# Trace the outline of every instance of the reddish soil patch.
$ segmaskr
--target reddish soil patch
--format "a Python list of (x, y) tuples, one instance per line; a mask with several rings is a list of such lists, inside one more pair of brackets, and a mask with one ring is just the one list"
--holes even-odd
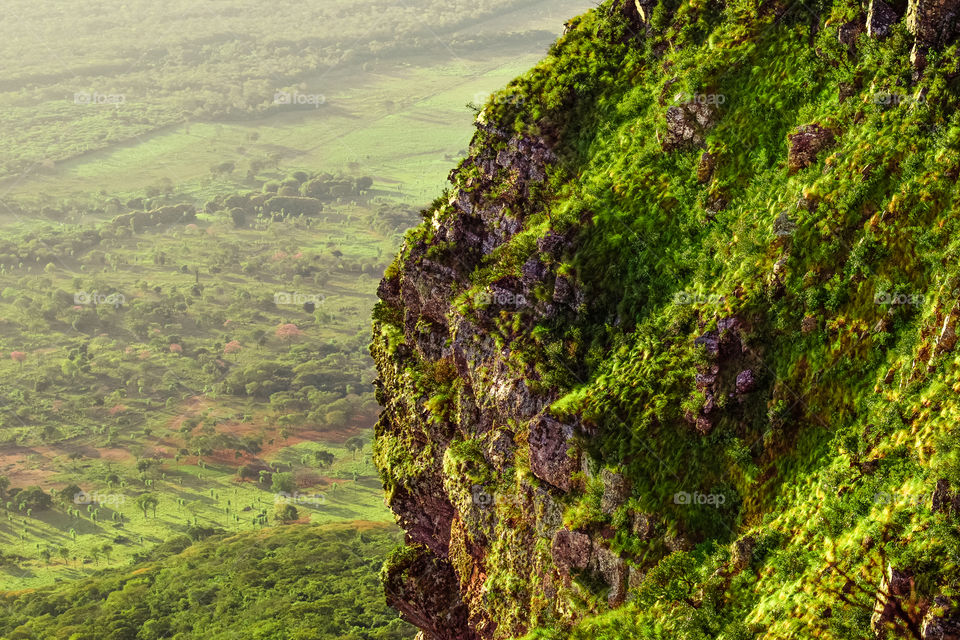
[(127, 450), (119, 448), (104, 448), (102, 449), (94, 449), (100, 453), (98, 457), (105, 460), (116, 462), (131, 462), (136, 458)]
[[(248, 422), (224, 421), (217, 425), (217, 432), (240, 438), (251, 436), (262, 437), (261, 451), (254, 455), (247, 452), (241, 452), (239, 458), (235, 449), (218, 449), (211, 455), (202, 457), (205, 462), (234, 469), (244, 465), (262, 466), (262, 460), (273, 456), (280, 451), (304, 442), (335, 445), (341, 445), (349, 439), (364, 432), (372, 426), (373, 418), (369, 416), (358, 416), (359, 424), (337, 429), (322, 430), (318, 428), (302, 427), (289, 429), (292, 433), (288, 438), (282, 439), (279, 434), (280, 428), (270, 422), (266, 416), (260, 415)], [(174, 457), (177, 450), (184, 446), (178, 433), (184, 422), (218, 405), (205, 396), (200, 395), (190, 397), (181, 404), (178, 414), (170, 420), (168, 427), (173, 433), (158, 442), (152, 455), (168, 459)], [(199, 463), (199, 457), (191, 455), (181, 458), (181, 463), (195, 465)]]
[(181, 413), (173, 418), (168, 426), (172, 431), (178, 431), (184, 421), (201, 413), (214, 405), (214, 403), (206, 397), (197, 395), (190, 397), (182, 403), (180, 409)]
[(335, 430), (321, 431), (303, 427), (285, 439), (281, 439), (278, 428), (271, 428), (260, 421), (247, 423), (225, 422), (218, 426), (217, 431), (239, 437), (263, 434), (264, 439), (259, 453), (255, 456), (243, 451), (238, 459), (234, 449), (217, 450), (211, 455), (203, 458), (210, 463), (236, 468), (245, 464), (255, 463), (257, 459), (269, 458), (280, 451), (304, 442), (335, 445), (341, 444), (353, 436), (361, 434), (365, 429), (359, 425)]
[[(40, 448), (32, 448), (13, 445), (2, 448), (0, 452), (0, 474), (8, 476), (12, 486), (21, 488), (34, 485), (47, 488), (60, 486), (64, 483), (57, 483), (50, 480), (54, 472), (44, 468), (26, 468), (37, 465), (46, 466), (49, 462), (51, 456)], [(40, 460), (31, 461), (26, 458), (32, 455), (40, 455)]]

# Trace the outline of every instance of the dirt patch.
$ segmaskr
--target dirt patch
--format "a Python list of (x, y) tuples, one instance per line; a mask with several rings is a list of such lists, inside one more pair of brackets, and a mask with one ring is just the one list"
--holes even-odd
[[(50, 461), (49, 451), (44, 452), (42, 448), (32, 448), (13, 445), (5, 447), (0, 451), (0, 475), (6, 475), (10, 480), (12, 486), (22, 488), (35, 485), (46, 488), (61, 487), (63, 483), (54, 482), (50, 478), (55, 472), (46, 468)], [(39, 456), (38, 460), (28, 460), (27, 458), (34, 455)], [(33, 468), (38, 466), (42, 468)]]
[(129, 451), (119, 448), (104, 448), (95, 450), (100, 452), (99, 458), (105, 460), (113, 462), (131, 462), (136, 458)]

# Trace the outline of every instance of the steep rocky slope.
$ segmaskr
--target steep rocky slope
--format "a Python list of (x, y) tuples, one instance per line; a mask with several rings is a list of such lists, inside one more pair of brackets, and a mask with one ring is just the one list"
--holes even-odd
[(957, 0), (911, 0), (907, 3), (609, 0), (569, 25), (542, 63), (498, 94), (479, 114), (469, 156), (450, 174), (452, 187), (425, 212), (380, 286), (372, 349), (380, 374), (376, 455), (391, 506), (408, 538), (383, 570), (388, 600), (428, 638), (790, 638), (960, 638), (960, 443), (957, 439), (960, 295), (958, 193), (960, 135)]

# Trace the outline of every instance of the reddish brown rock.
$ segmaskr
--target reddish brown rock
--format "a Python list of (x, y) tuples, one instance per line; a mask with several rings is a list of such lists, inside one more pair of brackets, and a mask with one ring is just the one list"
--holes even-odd
[(819, 153), (833, 145), (835, 141), (835, 134), (831, 131), (816, 124), (802, 125), (797, 132), (789, 136), (790, 146), (788, 162), (789, 173), (794, 173), (815, 163)]
[(568, 454), (574, 432), (573, 426), (559, 422), (546, 416), (540, 416), (531, 423), (529, 438), (531, 472), (539, 478), (564, 491), (570, 491), (572, 487), (572, 477), (579, 467), (579, 457)]
[(853, 50), (857, 39), (865, 30), (865, 25), (863, 19), (852, 21), (845, 23), (838, 27), (838, 38), (839, 42), (847, 46), (851, 51)]
[(753, 555), (756, 544), (756, 540), (752, 535), (748, 535), (734, 542), (732, 550), (730, 564), (731, 562), (731, 569), (736, 573), (743, 571), (750, 565), (753, 560)]
[(691, 100), (680, 105), (669, 107), (666, 114), (667, 130), (662, 143), (662, 147), (666, 152), (684, 147), (698, 146), (704, 144), (706, 132), (716, 124), (717, 114), (717, 107), (702, 100)]
[(622, 474), (611, 471), (608, 469), (601, 470), (601, 479), (604, 485), (604, 489), (601, 501), (601, 509), (605, 515), (609, 515), (613, 514), (615, 510), (622, 506), (630, 497), (630, 485)]
[(642, 540), (649, 540), (655, 537), (658, 519), (655, 515), (639, 512), (634, 514), (632, 521), (632, 532)]
[(461, 597), (458, 577), (449, 562), (438, 557), (422, 546), (408, 548), (402, 559), (396, 564), (390, 566), (384, 580), (387, 603), (400, 612), (402, 617), (419, 628), (432, 640), (479, 640), (480, 636), (469, 626), (469, 612)]
[(582, 570), (588, 567), (592, 554), (593, 545), (590, 537), (583, 533), (562, 529), (554, 535), (551, 551), (554, 563), (560, 574), (564, 576), (569, 576), (571, 571)]
[(871, 0), (868, 13), (867, 22), (867, 32), (870, 37), (877, 38), (887, 38), (892, 32), (893, 26), (900, 20), (901, 16), (888, 4), (883, 0)]
[(942, 48), (950, 42), (960, 34), (960, 26), (957, 21), (960, 17), (960, 0), (910, 0), (907, 10), (906, 23), (907, 27), (916, 38), (915, 47), (912, 54), (912, 60), (915, 66), (922, 69), (925, 65), (926, 55), (930, 50)]
[(597, 573), (609, 587), (607, 595), (610, 608), (617, 608), (625, 602), (627, 594), (629, 569), (625, 561), (607, 547), (597, 546), (594, 551), (593, 564)]
[(922, 640), (960, 640), (960, 613), (953, 599), (938, 595), (934, 600), (933, 605), (926, 614), (921, 626), (921, 634)]
[(745, 394), (754, 390), (756, 386), (756, 381), (752, 370), (748, 369), (739, 373), (736, 380), (736, 394)]
[(956, 493), (952, 491), (949, 481), (945, 479), (939, 479), (931, 497), (931, 510), (935, 513), (951, 514), (960, 511), (960, 496)]
[(701, 184), (705, 184), (711, 180), (716, 167), (717, 159), (716, 155), (710, 153), (705, 151), (701, 156), (697, 170), (697, 179)]
[(897, 569), (890, 565), (884, 575), (879, 587), (873, 614), (871, 618), (871, 626), (877, 634), (885, 634), (889, 625), (899, 618), (902, 614), (902, 602), (911, 595), (913, 587), (913, 577), (910, 572)]

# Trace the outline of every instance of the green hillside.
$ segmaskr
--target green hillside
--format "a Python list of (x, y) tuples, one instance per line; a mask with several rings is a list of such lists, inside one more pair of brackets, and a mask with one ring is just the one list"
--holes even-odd
[(960, 368), (955, 331), (960, 312), (958, 253), (960, 116), (956, 2), (727, 2), (610, 0), (573, 21), (544, 61), (506, 87), (480, 111), (469, 155), (451, 176), (452, 186), (427, 210), (380, 286), (371, 347), (380, 373), (381, 414), (374, 457), (409, 543), (392, 557), (385, 579), (389, 601), (432, 638), (561, 638), (618, 639), (955, 638), (960, 625), (958, 545)]
[(377, 574), (383, 559), (399, 535), (393, 527), (372, 525), (357, 528), (341, 525), (316, 526), (292, 525), (256, 533), (215, 535), (193, 545), (188, 537), (174, 538), (153, 550), (147, 559), (128, 568), (103, 571), (89, 578), (36, 590), (0, 593), (0, 638), (7, 640), (91, 640), (226, 639), (395, 640), (414, 637), (414, 631), (384, 604)]

